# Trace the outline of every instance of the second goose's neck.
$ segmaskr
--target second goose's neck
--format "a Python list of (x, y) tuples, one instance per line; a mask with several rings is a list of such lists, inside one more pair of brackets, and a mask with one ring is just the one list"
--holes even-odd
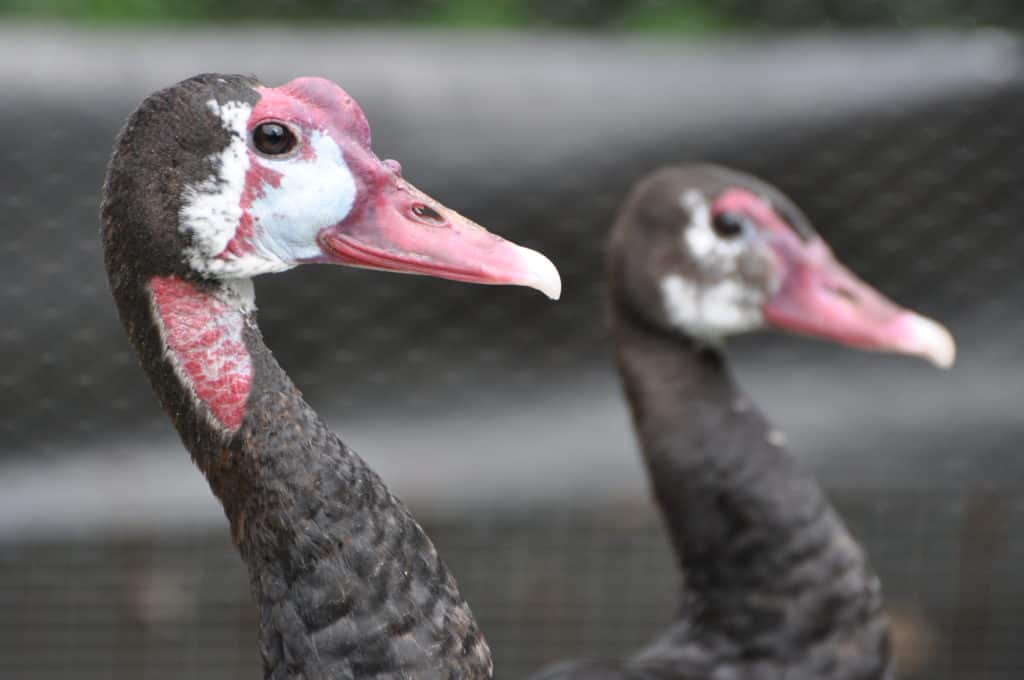
[(406, 673), (419, 677), (490, 677), (489, 651), (454, 581), (423, 530), (365, 462), (338, 439), (308, 405), (263, 342), (256, 324), (249, 283), (200, 283), (159, 276), (145, 281), (113, 281), (124, 320), (160, 399), (225, 510), (236, 546), (247, 564), (260, 618), (261, 648), (267, 678), (373, 677)]
[(820, 627), (820, 632), (880, 616), (881, 599), (876, 578), (867, 567), (862, 554), (810, 476), (802, 471), (782, 448), (770, 424), (732, 380), (720, 351), (690, 339), (656, 329), (621, 309), (615, 309), (614, 330), (619, 364), (654, 491), (684, 573), (689, 612), (707, 628), (727, 629), (731, 637), (752, 640), (763, 633), (783, 647)]

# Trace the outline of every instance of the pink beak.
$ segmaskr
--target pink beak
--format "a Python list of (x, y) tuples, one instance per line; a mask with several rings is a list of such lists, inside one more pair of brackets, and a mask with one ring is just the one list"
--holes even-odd
[(898, 306), (859, 278), (838, 262), (825, 243), (817, 236), (798, 246), (791, 239), (772, 240), (773, 250), (782, 262), (785, 273), (778, 290), (763, 306), (764, 317), (772, 325), (792, 331), (828, 339), (861, 349), (914, 355), (927, 359), (940, 368), (948, 368), (953, 365), (956, 353), (954, 340), (948, 330), (933, 320)]
[(557, 269), (546, 257), (534, 250), (519, 246), (494, 234), (428, 196), (401, 177), (400, 166), (394, 161), (381, 161), (367, 152), (361, 160), (363, 196), (343, 223), (322, 230), (318, 237), (321, 248), (332, 262), (368, 268), (425, 275), (472, 283), (521, 285), (537, 289), (552, 299), (560, 298), (561, 282)]

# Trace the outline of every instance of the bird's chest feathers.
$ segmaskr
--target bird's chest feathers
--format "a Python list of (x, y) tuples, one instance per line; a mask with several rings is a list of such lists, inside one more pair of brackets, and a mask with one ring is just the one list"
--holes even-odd
[(161, 338), (164, 353), (189, 396), (195, 401), (198, 409), (206, 413), (214, 424), (230, 432), (237, 430), (242, 421), (253, 378), (252, 359), (243, 337), (248, 315), (252, 308), (251, 281), (243, 280), (236, 285), (207, 290), (173, 276), (152, 278), (148, 285), (153, 313)]

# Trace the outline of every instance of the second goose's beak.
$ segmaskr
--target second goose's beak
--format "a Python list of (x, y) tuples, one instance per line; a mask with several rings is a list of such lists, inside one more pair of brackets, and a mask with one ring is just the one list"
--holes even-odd
[(796, 247), (775, 248), (783, 269), (779, 290), (762, 306), (765, 318), (770, 324), (788, 330), (825, 338), (862, 349), (919, 356), (942, 368), (950, 368), (954, 363), (956, 350), (953, 338), (947, 329), (935, 321), (897, 305), (855, 275), (838, 261), (820, 238), (816, 237)]

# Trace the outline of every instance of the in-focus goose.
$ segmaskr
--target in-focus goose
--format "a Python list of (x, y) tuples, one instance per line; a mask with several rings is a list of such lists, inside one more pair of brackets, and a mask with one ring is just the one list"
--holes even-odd
[(542, 674), (542, 678), (736, 680), (880, 680), (891, 675), (890, 640), (878, 577), (812, 477), (795, 464), (775, 431), (731, 377), (720, 347), (725, 337), (767, 326), (812, 335), (859, 348), (921, 356), (944, 368), (954, 363), (954, 342), (938, 323), (895, 305), (840, 264), (797, 207), (776, 189), (749, 175), (710, 165), (662, 168), (639, 183), (620, 212), (610, 240), (609, 269), (614, 338), (620, 370), (656, 500), (668, 528), (684, 581), (678, 619), (652, 644), (627, 661), (585, 661), (559, 665)]
[(454, 580), (419, 525), (370, 468), (324, 425), (271, 355), (257, 328), (251, 277), (309, 263), (330, 263), (428, 275), (468, 282), (526, 285), (558, 298), (561, 284), (554, 266), (539, 253), (509, 243), (431, 199), (403, 179), (398, 162), (378, 159), (370, 149), (370, 128), (357, 103), (338, 86), (320, 78), (299, 78), (279, 87), (267, 87), (249, 77), (209, 74), (192, 78), (149, 96), (131, 116), (117, 141), (105, 182), (102, 215), (106, 268), (123, 324), (159, 399), (226, 512), (234, 541), (248, 569), (260, 620), (260, 648), (267, 678), (483, 678), (492, 675), (490, 653)]

